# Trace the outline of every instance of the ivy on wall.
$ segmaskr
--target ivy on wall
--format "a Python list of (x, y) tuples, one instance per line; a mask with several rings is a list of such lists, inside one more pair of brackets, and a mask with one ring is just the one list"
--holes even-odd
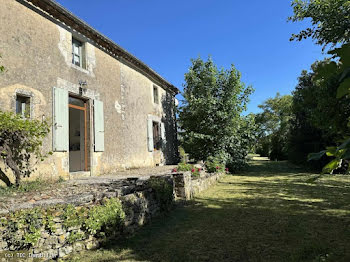
[(73, 228), (80, 229), (77, 231), (72, 231), (69, 235), (67, 242), (71, 244), (79, 240), (88, 238), (90, 235), (99, 237), (108, 236), (116, 232), (123, 226), (123, 222), (125, 218), (125, 214), (123, 210), (121, 201), (116, 198), (104, 199), (101, 204), (90, 207), (86, 206), (78, 207), (71, 205), (58, 205), (47, 209), (37, 208), (22, 210), (12, 213), (7, 217), (0, 218), (0, 228), (3, 233), (4, 240), (11, 246), (18, 250), (29, 248), (36, 245), (41, 236), (41, 232), (45, 230), (53, 234), (56, 230), (55, 217), (59, 218), (63, 227), (67, 232)]

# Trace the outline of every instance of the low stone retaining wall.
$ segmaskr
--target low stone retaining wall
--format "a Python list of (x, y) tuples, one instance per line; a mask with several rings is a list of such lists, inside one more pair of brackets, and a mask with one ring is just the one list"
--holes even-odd
[(191, 172), (186, 172), (182, 173), (179, 173), (175, 175), (174, 176), (175, 188), (175, 192), (176, 196), (185, 200), (189, 200), (193, 198), (195, 195), (208, 188), (212, 185), (216, 183), (224, 174), (222, 173), (216, 173), (212, 174), (204, 173), (204, 172), (200, 174), (200, 177), (196, 178), (192, 177), (192, 176)]
[(108, 239), (121, 237), (132, 233), (139, 227), (148, 222), (160, 212), (169, 210), (176, 198), (190, 199), (199, 192), (207, 188), (218, 180), (221, 175), (217, 174), (210, 175), (206, 174), (197, 179), (193, 179), (190, 172), (186, 172), (152, 177), (130, 178), (119, 180), (97, 180), (93, 183), (80, 183), (73, 187), (83, 187), (84, 191), (79, 194), (64, 196), (58, 199), (39, 199), (33, 203), (24, 203), (14, 206), (7, 210), (0, 210), (0, 261), (9, 261), (9, 259), (16, 259), (13, 261), (29, 261), (35, 258), (41, 258), (46, 261), (67, 256), (72, 252), (95, 248)]

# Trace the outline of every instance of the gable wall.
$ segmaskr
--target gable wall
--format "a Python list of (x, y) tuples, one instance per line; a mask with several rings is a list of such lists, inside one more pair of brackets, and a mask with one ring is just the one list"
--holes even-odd
[[(152, 102), (152, 81), (142, 74), (112, 57), (90, 43), (86, 43), (87, 57), (87, 71), (71, 65), (71, 45), (72, 33), (78, 38), (87, 41), (84, 37), (53, 21), (37, 10), (32, 10), (21, 1), (9, 0), (2, 0), (0, 11), (0, 33), (1, 37), (0, 44), (1, 63), (6, 67), (7, 71), (0, 76), (0, 109), (15, 111), (15, 96), (16, 92), (28, 94), (32, 97), (32, 112), (33, 118), (42, 119), (52, 119), (52, 87), (64, 88), (72, 92), (78, 92), (80, 80), (87, 81), (87, 92), (83, 95), (89, 98), (101, 100), (104, 104), (105, 126), (105, 152), (92, 154), (92, 175), (111, 173), (115, 170), (130, 167), (151, 166), (156, 164), (154, 154), (147, 151), (147, 115), (163, 116), (161, 106), (155, 107)], [(43, 163), (36, 174), (48, 177), (68, 176), (68, 153), (62, 152), (57, 152)], [(44, 148), (52, 150), (52, 133), (45, 140)], [(164, 90), (160, 88), (162, 94), (166, 94)]]

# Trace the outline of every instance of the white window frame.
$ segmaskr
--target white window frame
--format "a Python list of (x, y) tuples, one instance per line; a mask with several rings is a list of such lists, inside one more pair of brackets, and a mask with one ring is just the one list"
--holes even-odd
[[(153, 97), (153, 103), (159, 105), (159, 87), (157, 85), (153, 85), (152, 91)], [(156, 93), (155, 91), (156, 89)]]
[[(72, 64), (81, 68), (85, 69), (85, 49), (84, 47), (85, 43), (79, 40), (73, 36), (72, 39)], [(77, 64), (75, 58), (77, 57), (79, 61), (78, 63), (80, 64)]]

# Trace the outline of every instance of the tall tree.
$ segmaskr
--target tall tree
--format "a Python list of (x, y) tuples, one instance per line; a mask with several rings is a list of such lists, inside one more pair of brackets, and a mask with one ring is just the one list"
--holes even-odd
[(300, 21), (307, 19), (311, 19), (312, 26), (305, 29), (298, 33), (292, 35), (291, 40), (302, 40), (310, 37), (315, 40), (319, 45), (326, 46), (329, 44), (333, 45), (347, 43), (350, 39), (350, 0), (293, 0), (292, 4), (294, 15), (288, 18), (293, 22)]
[(196, 160), (205, 160), (210, 156), (216, 156), (221, 158), (223, 162), (230, 163), (232, 168), (237, 168), (244, 163), (245, 158), (248, 153), (253, 137), (252, 129), (254, 125), (250, 117), (242, 117), (241, 114), (245, 109), (249, 100), (249, 96), (253, 91), (251, 86), (246, 87), (241, 81), (241, 73), (232, 65), (229, 70), (218, 69), (210, 57), (206, 62), (199, 58), (193, 60), (189, 72), (185, 74), (185, 82), (183, 95), (185, 99), (179, 113), (179, 117), (180, 127), (183, 131), (182, 138), (182, 143), (186, 152), (190, 154), (190, 157)]
[[(309, 153), (319, 151), (334, 140), (334, 136), (329, 132), (329, 128), (322, 129), (328, 121), (325, 121), (324, 117), (332, 117), (328, 114), (324, 116), (320, 111), (321, 107), (320, 105), (325, 103), (325, 100), (328, 100), (332, 92), (328, 90), (321, 90), (318, 84), (316, 84), (313, 80), (315, 74), (313, 70), (317, 67), (318, 62), (312, 66), (313, 71), (309, 72), (304, 69), (298, 79), (298, 84), (293, 92), (293, 98), (292, 111), (293, 117), (290, 124), (289, 150), (288, 155), (288, 159), (292, 162), (298, 164), (307, 164), (307, 156)], [(322, 161), (308, 163), (309, 166), (319, 170), (325, 163), (323, 158)]]
[[(336, 139), (334, 144), (341, 144), (337, 147), (330, 144), (326, 149), (318, 153), (310, 154), (309, 156), (309, 160), (318, 160), (325, 155), (329, 156), (333, 158), (323, 169), (322, 173), (333, 173), (334, 170), (347, 165), (348, 167), (347, 173), (350, 173), (350, 167), (349, 163), (350, 157), (350, 140), (349, 138), (350, 134), (349, 130), (350, 110), (350, 90), (349, 86), (350, 82), (350, 44), (344, 44), (344, 45), (329, 52), (329, 53), (333, 55), (334, 60), (322, 64), (317, 68), (315, 76), (315, 81), (317, 81), (322, 88), (329, 89), (333, 92), (328, 98), (326, 96), (328, 105), (336, 110), (329, 119), (331, 119), (330, 123), (334, 123), (334, 119), (338, 119), (338, 125), (328, 127), (334, 132), (336, 132), (341, 139)], [(335, 102), (331, 101), (332, 97)], [(327, 116), (325, 119), (328, 120)]]
[(267, 99), (264, 103), (258, 106), (264, 111), (256, 115), (256, 123), (259, 127), (259, 131), (260, 130), (258, 147), (257, 151), (262, 155), (268, 156), (272, 159), (282, 160), (287, 159), (288, 146), (288, 140), (289, 124), (292, 114), (291, 115), (292, 95), (287, 95), (281, 96), (278, 92), (275, 97)]

